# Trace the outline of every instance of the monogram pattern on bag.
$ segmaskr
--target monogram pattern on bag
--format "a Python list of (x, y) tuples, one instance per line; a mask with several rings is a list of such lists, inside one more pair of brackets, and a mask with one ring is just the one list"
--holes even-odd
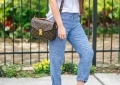
[[(38, 18), (33, 18), (31, 21), (31, 28), (32, 26), (31, 31), (31, 35), (38, 38), (44, 39), (51, 40), (55, 39), (56, 35), (56, 30), (57, 32), (56, 25), (54, 23), (47, 20), (45, 20), (41, 19), (41, 20)], [(40, 35), (39, 30), (40, 28), (42, 31), (42, 35)]]
[(31, 21), (31, 26), (38, 30), (41, 29), (44, 31), (52, 30), (54, 24), (55, 23), (47, 20), (42, 20), (38, 18), (33, 18)]
[(47, 31), (43, 31), (42, 35), (39, 35), (39, 30), (34, 29), (36, 28), (31, 28), (31, 34), (34, 38), (35, 37), (43, 39), (52, 40), (56, 38), (56, 33), (57, 29), (55, 28), (52, 29), (54, 30)]

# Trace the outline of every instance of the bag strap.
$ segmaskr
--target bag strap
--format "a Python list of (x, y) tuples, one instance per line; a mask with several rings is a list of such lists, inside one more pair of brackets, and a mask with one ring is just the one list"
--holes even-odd
[(59, 10), (61, 14), (63, 8), (64, 0), (61, 1), (60, 9)]

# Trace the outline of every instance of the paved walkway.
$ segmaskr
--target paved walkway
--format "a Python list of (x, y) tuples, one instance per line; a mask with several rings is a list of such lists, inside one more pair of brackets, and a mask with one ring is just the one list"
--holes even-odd
[[(17, 78), (19, 79), (15, 78), (0, 78), (0, 85), (51, 85), (51, 83), (50, 76), (46, 77), (40, 78)], [(94, 75), (90, 75), (89, 81), (84, 85), (120, 85), (120, 74), (116, 75), (118, 74), (102, 74), (98, 73)], [(76, 76), (74, 75), (62, 75), (62, 85), (76, 85)]]

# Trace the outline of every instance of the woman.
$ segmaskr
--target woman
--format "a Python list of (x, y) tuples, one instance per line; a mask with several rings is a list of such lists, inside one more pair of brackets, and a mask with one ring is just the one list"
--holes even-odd
[(49, 42), (50, 61), (51, 62), (50, 65), (51, 75), (52, 85), (61, 85), (61, 66), (63, 62), (64, 58), (64, 54), (65, 50), (66, 40), (67, 40), (71, 43), (74, 48), (78, 53), (80, 58), (80, 61), (78, 65), (78, 74), (76, 80), (77, 78), (77, 85), (84, 85), (85, 82), (87, 82), (89, 76), (90, 70), (91, 65), (93, 56), (93, 51), (90, 45), (86, 35), (85, 34), (83, 29), (79, 21), (80, 19), (79, 15), (83, 13), (83, 4), (84, 0), (64, 0), (63, 9), (61, 15), (59, 11), (60, 5), (62, 0), (49, 0), (50, 8), (49, 12), (47, 14), (47, 19), (51, 20), (56, 21), (58, 29), (58, 33), (56, 39)]

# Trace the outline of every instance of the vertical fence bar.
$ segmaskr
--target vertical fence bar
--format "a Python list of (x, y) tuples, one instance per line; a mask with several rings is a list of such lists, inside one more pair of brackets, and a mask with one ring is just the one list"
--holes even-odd
[(103, 31), (103, 53), (102, 60), (103, 58), (102, 62), (103, 60), (102, 64), (104, 64), (104, 43), (105, 45), (104, 41), (105, 33), (104, 32), (106, 28), (106, 24), (105, 19), (106, 8), (105, 4), (106, 4), (105, 0), (103, 1), (104, 5), (103, 11), (104, 10), (103, 16), (104, 14), (103, 19), (103, 29), (102, 27)]
[(97, 26), (97, 0), (93, 0), (93, 48), (94, 52), (93, 65), (97, 66), (96, 65), (96, 40)]
[[(31, 57), (31, 44), (32, 46), (31, 41), (31, 30), (30, 33), (30, 59)], [(31, 11), (32, 5), (31, 7), (32, 2), (31, 4), (32, 1), (30, 0), (30, 15), (29, 20), (31, 20)], [(31, 58), (30, 61), (31, 62)], [(31, 65), (31, 63), (29, 64)]]
[(23, 7), (23, 1), (21, 0), (21, 24), (22, 22), (21, 27), (21, 35), (22, 33), (21, 38), (21, 43), (22, 55), (22, 64), (24, 63), (23, 60), (24, 62), (23, 55), (23, 31), (22, 30), (23, 26), (22, 28), (23, 22), (22, 24), (23, 18), (23, 13), (22, 15)]
[[(119, 18), (118, 23), (119, 35), (119, 45), (118, 58), (118, 63), (120, 64), (120, 3), (119, 5)], [(120, 2), (120, 0), (119, 0), (119, 4)]]
[(5, 37), (6, 37), (5, 32), (5, 14), (6, 16), (5, 9), (5, 5), (6, 7), (5, 2), (6, 4), (5, 0), (4, 0), (4, 54), (5, 52), (4, 57), (4, 65), (6, 65), (6, 47), (5, 42), (6, 38)]
[[(12, 13), (12, 18), (13, 28), (14, 26), (14, 0), (12, 0), (12, 10), (13, 8)], [(13, 31), (13, 65), (14, 63), (14, 29)]]
[(111, 28), (112, 32), (111, 33), (111, 48), (110, 59), (110, 63), (112, 63), (112, 43), (113, 37), (112, 39), (113, 35), (113, 0), (112, 1), (112, 24)]
[[(23, 5), (23, 0), (21, 0), (21, 7), (20, 5), (21, 9), (20, 22), (21, 32), (22, 34), (22, 26), (23, 22), (22, 24), (23, 17), (22, 17)], [(22, 65), (23, 63), (23, 35), (21, 35), (21, 44), (22, 56), (21, 55), (22, 59)]]
[(89, 0), (88, 4), (89, 2), (89, 5), (88, 14), (89, 12), (88, 17), (88, 28), (89, 30), (88, 35), (88, 39), (90, 39), (90, 0)]
[(47, 5), (46, 8), (47, 6), (46, 14), (49, 10), (49, 1), (47, 0)]
[[(48, 57), (49, 47), (48, 40), (47, 42), (47, 59), (48, 61)], [(47, 2), (46, 6), (47, 4), (46, 8), (47, 7), (46, 13), (47, 13), (49, 9), (49, 5), (48, 7), (49, 3), (48, 0), (47, 1)]]
[(73, 52), (74, 50), (72, 46), (72, 53), (71, 51), (72, 55), (72, 60), (71, 60), (73, 64)]
[[(40, 13), (41, 11), (40, 10), (41, 6), (40, 8), (41, 2), (42, 1), (38, 0), (37, 8), (38, 12), (38, 17), (41, 17)], [(41, 58), (40, 53), (40, 41), (41, 41), (39, 37), (39, 46), (38, 59), (38, 63), (40, 60), (40, 56)]]

